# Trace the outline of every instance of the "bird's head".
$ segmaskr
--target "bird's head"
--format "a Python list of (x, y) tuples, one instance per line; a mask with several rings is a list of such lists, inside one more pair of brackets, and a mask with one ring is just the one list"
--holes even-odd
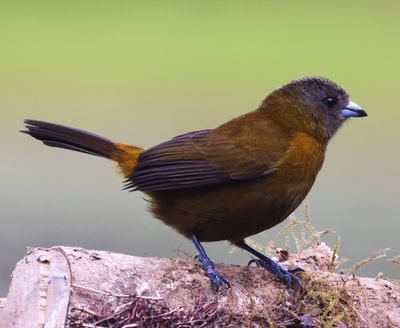
[(293, 81), (275, 90), (269, 94), (262, 104), (260, 108), (278, 117), (286, 127), (310, 133), (328, 142), (338, 130), (344, 121), (352, 117), (363, 117), (368, 115), (359, 105), (350, 100), (349, 96), (344, 89), (328, 79), (323, 77), (305, 77)]

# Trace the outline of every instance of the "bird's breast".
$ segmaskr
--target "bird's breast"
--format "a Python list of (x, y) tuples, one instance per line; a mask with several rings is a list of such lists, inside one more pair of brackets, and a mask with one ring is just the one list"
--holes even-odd
[(277, 170), (283, 171), (294, 179), (303, 181), (308, 180), (315, 179), (315, 178), (322, 166), (324, 158), (326, 147), (323, 143), (318, 142), (315, 138), (303, 132), (298, 132), (294, 134), (289, 143), (289, 147), (283, 156), (277, 161), (276, 166)]
[(277, 188), (281, 188), (285, 195), (285, 201), (289, 210), (292, 211), (302, 202), (310, 190), (323, 164), (326, 146), (311, 136), (302, 132), (297, 132), (293, 137), (289, 143), (289, 147), (284, 156), (277, 162), (276, 169), (276, 175), (273, 184), (277, 184)]

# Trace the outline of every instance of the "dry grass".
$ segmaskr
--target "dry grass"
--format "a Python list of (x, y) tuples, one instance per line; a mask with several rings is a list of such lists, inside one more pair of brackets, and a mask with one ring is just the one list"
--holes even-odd
[[(334, 272), (348, 260), (346, 259), (339, 259), (338, 255), (340, 247), (340, 238), (334, 230), (328, 228), (320, 232), (311, 222), (309, 206), (307, 202), (304, 207), (304, 219), (299, 219), (293, 214), (289, 217), (290, 221), (266, 246), (251, 239), (246, 241), (251, 245), (280, 261), (285, 261), (290, 255), (290, 249), (297, 253), (303, 252), (306, 248), (322, 244), (321, 238), (328, 234), (335, 234), (336, 242), (332, 249), (332, 257), (329, 266), (329, 271), (324, 275), (307, 272), (302, 274), (302, 281), (305, 288), (303, 293), (293, 298), (288, 302), (282, 302), (280, 307), (275, 308), (268, 316), (271, 327), (324, 327), (328, 328), (337, 326), (339, 323), (345, 326), (352, 326), (360, 315), (352, 305), (355, 299), (363, 293), (362, 288), (347, 283), (353, 279), (357, 270), (371, 262), (386, 257), (386, 249), (356, 263), (344, 274), (340, 285), (333, 284), (329, 274)], [(400, 255), (387, 260), (396, 264), (400, 264)], [(283, 240), (285, 245), (285, 249), (277, 248), (277, 240)], [(309, 325), (302, 323), (302, 318), (312, 318)]]
[(189, 308), (182, 307), (177, 309), (170, 309), (160, 300), (145, 299), (132, 296), (131, 299), (125, 299), (125, 302), (114, 309), (109, 313), (101, 315), (92, 313), (84, 315), (80, 312), (72, 314), (69, 320), (68, 327), (73, 328), (83, 327), (90, 328), (98, 328), (102, 327), (117, 328), (129, 328), (134, 327), (153, 328), (172, 327), (170, 328), (199, 327), (211, 326), (214, 327), (225, 327), (227, 322), (231, 320), (218, 305), (216, 301), (207, 301), (203, 298), (198, 300), (194, 306)]

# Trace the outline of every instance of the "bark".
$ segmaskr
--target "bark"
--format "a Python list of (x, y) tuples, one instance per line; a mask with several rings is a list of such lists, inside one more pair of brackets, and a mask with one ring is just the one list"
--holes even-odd
[(297, 254), (293, 254), (282, 264), (291, 267), (299, 266), (306, 270), (301, 276), (304, 286), (302, 290), (283, 284), (259, 267), (219, 264), (216, 268), (229, 279), (231, 286), (214, 293), (196, 260), (137, 257), (107, 252), (68, 247), (37, 248), (29, 250), (27, 254), (16, 266), (7, 299), (0, 300), (0, 328), (55, 327), (251, 327), (400, 327), (400, 287), (397, 282), (389, 280), (357, 277), (352, 274), (340, 274), (331, 272), (334, 267), (332, 251), (323, 243)]

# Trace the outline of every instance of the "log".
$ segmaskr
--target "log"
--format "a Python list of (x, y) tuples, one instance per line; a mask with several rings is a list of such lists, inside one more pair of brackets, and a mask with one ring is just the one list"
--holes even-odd
[(304, 289), (287, 286), (259, 267), (218, 264), (217, 269), (230, 280), (231, 287), (213, 291), (201, 268), (194, 259), (144, 258), (102, 251), (88, 250), (72, 247), (32, 248), (16, 266), (7, 298), (0, 301), (0, 327), (10, 328), (46, 327), (50, 328), (67, 327), (268, 327), (400, 327), (400, 286), (397, 282), (384, 279), (362, 278), (350, 273), (333, 273), (335, 256), (330, 248), (321, 243), (296, 254), (282, 253), (283, 265), (290, 267), (300, 266), (306, 271), (301, 274)]

